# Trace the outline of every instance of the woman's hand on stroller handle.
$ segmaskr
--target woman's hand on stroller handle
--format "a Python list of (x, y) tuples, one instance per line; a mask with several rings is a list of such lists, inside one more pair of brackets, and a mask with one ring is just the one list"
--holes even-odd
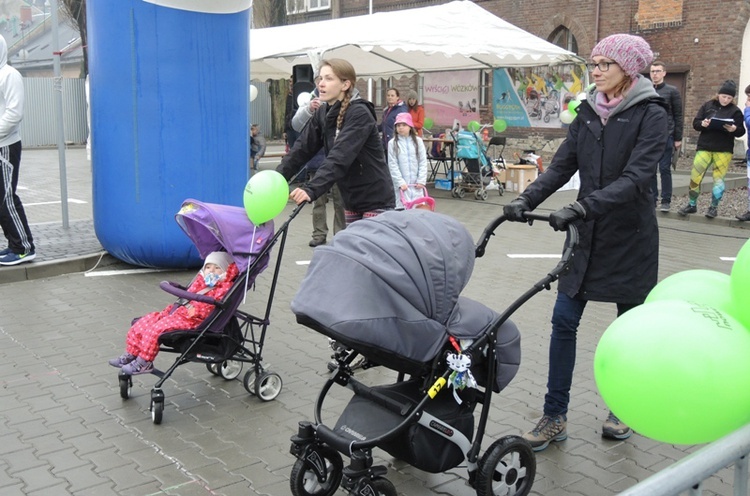
[(292, 200), (298, 205), (305, 203), (310, 203), (312, 201), (308, 193), (304, 189), (300, 188), (296, 188), (290, 193), (289, 198)]
[[(475, 248), (475, 257), (479, 258), (484, 255), (489, 238), (493, 235), (498, 226), (509, 219), (503, 214), (492, 220), (484, 230)], [(566, 227), (567, 236), (566, 240), (566, 244), (563, 255), (563, 259), (566, 264), (571, 255), (572, 250), (578, 243), (578, 230), (572, 221)], [(533, 225), (533, 221), (538, 220), (546, 223), (550, 223), (550, 215), (546, 214), (540, 214), (529, 211), (523, 211), (521, 214), (523, 221), (528, 223), (529, 225)]]

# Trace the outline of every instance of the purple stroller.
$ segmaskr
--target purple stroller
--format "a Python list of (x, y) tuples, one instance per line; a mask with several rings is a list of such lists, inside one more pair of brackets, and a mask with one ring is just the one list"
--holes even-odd
[[(262, 352), (289, 224), (302, 207), (297, 206), (283, 225), (275, 232), (272, 220), (256, 227), (252, 224), (243, 208), (202, 202), (188, 198), (176, 215), (176, 221), (193, 242), (202, 258), (214, 251), (226, 251), (231, 255), (240, 272), (221, 302), (204, 295), (188, 292), (185, 287), (173, 282), (163, 281), (160, 285), (161, 289), (179, 298), (178, 302), (199, 301), (212, 304), (216, 307), (196, 329), (167, 331), (159, 336), (159, 351), (178, 354), (173, 364), (164, 372), (153, 370), (159, 379), (151, 391), (150, 410), (154, 424), (161, 424), (165, 399), (162, 386), (178, 366), (191, 362), (204, 363), (209, 372), (228, 380), (235, 380), (240, 374), (246, 362), (253, 366), (245, 373), (243, 383), (246, 390), (264, 401), (272, 401), (282, 390), (282, 380), (279, 375), (264, 368), (262, 361)], [(239, 309), (248, 288), (252, 286), (257, 276), (269, 266), (271, 248), (280, 240), (280, 245), (264, 315), (255, 316)], [(121, 397), (128, 400), (133, 378), (121, 371), (118, 377)]]

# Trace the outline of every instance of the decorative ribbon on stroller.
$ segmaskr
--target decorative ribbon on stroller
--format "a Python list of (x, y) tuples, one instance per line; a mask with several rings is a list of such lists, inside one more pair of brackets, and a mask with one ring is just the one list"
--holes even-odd
[(252, 266), (252, 262), (250, 258), (252, 255), (252, 248), (255, 243), (255, 238), (257, 227), (253, 222), (253, 233), (251, 239), (250, 248), (250, 254), (248, 258), (248, 265), (246, 271), (245, 285), (244, 289), (243, 302), (244, 305), (246, 303), (248, 286), (250, 277), (250, 267)]
[(458, 390), (462, 390), (466, 387), (477, 388), (477, 383), (470, 370), (471, 364), (471, 357), (462, 353), (462, 348), (453, 336), (449, 336), (449, 341), (457, 352), (448, 354), (447, 361), (450, 368), (453, 371), (449, 377), (449, 387), (453, 388), (453, 395), (459, 405), (462, 401), (458, 394)]

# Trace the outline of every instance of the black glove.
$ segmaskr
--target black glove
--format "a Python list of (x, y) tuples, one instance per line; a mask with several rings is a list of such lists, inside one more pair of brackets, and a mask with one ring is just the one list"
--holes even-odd
[(584, 219), (586, 216), (586, 211), (580, 203), (575, 202), (549, 215), (549, 223), (555, 231), (561, 231), (566, 230), (569, 224), (579, 219)]
[(526, 222), (523, 213), (531, 210), (528, 200), (524, 197), (520, 196), (503, 207), (503, 213), (507, 220), (517, 222)]

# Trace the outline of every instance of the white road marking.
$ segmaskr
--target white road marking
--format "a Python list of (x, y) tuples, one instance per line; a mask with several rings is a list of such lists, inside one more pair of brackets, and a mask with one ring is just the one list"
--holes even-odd
[(166, 272), (172, 269), (152, 269), (144, 268), (142, 269), (134, 269), (116, 270), (93, 272), (88, 272), (84, 273), (84, 277), (114, 276), (118, 275), (141, 274), (145, 273)]
[(561, 254), (507, 254), (508, 258), (541, 258), (545, 259), (554, 258), (558, 259), (561, 258)]
[[(33, 203), (24, 203), (24, 207), (44, 205), (59, 204), (61, 204), (61, 200), (56, 200), (58, 201), (41, 202)], [(69, 198), (67, 203), (83, 204), (87, 204), (88, 202), (71, 198)]]

